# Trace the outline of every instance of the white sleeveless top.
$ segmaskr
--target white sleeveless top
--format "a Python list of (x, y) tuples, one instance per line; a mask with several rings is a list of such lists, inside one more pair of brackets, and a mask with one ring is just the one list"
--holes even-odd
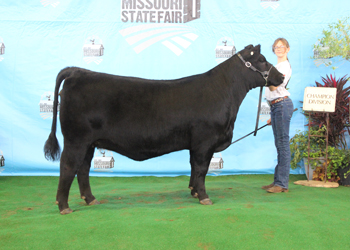
[(272, 91), (271, 92), (267, 86), (265, 89), (265, 97), (267, 101), (271, 101), (278, 98), (286, 96), (290, 96), (290, 94), (285, 88), (291, 76), (292, 72), (291, 66), (288, 60), (284, 61), (275, 65), (276, 69), (283, 74), (285, 78), (284, 79), (283, 83), (278, 86), (276, 90)]

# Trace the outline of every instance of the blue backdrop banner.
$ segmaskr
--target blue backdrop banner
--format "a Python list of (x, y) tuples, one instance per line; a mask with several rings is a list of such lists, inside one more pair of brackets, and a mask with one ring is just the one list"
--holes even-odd
[[(58, 72), (66, 66), (75, 66), (106, 73), (152, 79), (173, 79), (206, 72), (249, 44), (261, 44), (262, 52), (270, 63), (276, 64), (277, 60), (271, 49), (273, 41), (279, 37), (285, 37), (292, 47), (288, 56), (293, 69), (293, 75), (288, 86), (295, 107), (300, 108), (292, 117), (290, 133), (291, 137), (299, 130), (304, 130), (305, 119), (301, 112), (301, 103), (305, 87), (312, 86), (324, 76), (335, 73), (338, 78), (348, 73), (349, 63), (342, 64), (335, 72), (322, 61), (311, 59), (314, 53), (313, 46), (322, 35), (322, 30), (332, 23), (350, 14), (349, 0), (328, 1), (324, 0), (245, 0), (99, 0), (28, 0), (10, 1), (0, 0), (0, 158), (4, 159), (5, 166), (0, 167), (0, 175), (59, 175), (59, 162), (49, 162), (44, 158), (43, 146), (50, 132), (52, 120), (53, 93)], [(209, 172), (213, 175), (236, 174), (270, 174), (274, 172), (277, 156), (271, 126), (258, 131), (257, 136), (250, 136), (232, 145), (222, 152), (214, 155)], [(136, 162), (111, 151), (98, 149), (92, 161), (91, 175), (108, 176), (131, 176), (142, 175), (173, 176), (190, 174), (189, 157), (188, 151), (177, 152), (141, 162)], [(233, 141), (254, 130), (258, 102), (259, 88), (249, 92), (241, 105), (235, 125)], [(263, 101), (259, 126), (265, 125), (269, 115), (269, 106)], [(59, 124), (57, 134), (61, 146), (64, 146)], [(299, 169), (291, 173), (303, 173)]]

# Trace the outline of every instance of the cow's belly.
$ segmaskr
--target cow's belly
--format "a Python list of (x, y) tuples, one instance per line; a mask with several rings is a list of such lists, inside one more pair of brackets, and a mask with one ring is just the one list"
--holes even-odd
[(222, 135), (221, 139), (218, 142), (215, 149), (215, 152), (220, 152), (224, 150), (230, 146), (233, 136), (233, 132), (232, 130), (228, 130), (225, 134), (226, 135)]
[(185, 138), (172, 138), (174, 139), (169, 138), (160, 140), (150, 139), (143, 139), (131, 137), (120, 137), (119, 140), (112, 141), (111, 139), (100, 139), (96, 140), (93, 144), (94, 147), (102, 148), (116, 152), (137, 161), (141, 161), (156, 157), (173, 152), (182, 150), (189, 149), (189, 140)]

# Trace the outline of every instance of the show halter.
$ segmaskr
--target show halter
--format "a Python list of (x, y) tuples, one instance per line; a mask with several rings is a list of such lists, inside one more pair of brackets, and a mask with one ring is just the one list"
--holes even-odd
[(251, 70), (256, 71), (260, 73), (265, 80), (266, 81), (265, 86), (267, 86), (267, 83), (269, 75), (270, 72), (273, 67), (272, 64), (269, 70), (268, 71), (264, 71), (262, 72), (255, 68), (249, 61), (245, 61), (243, 57), (242, 57), (239, 52), (237, 55), (238, 55), (238, 56), (245, 65), (248, 68), (253, 69)]
[[(243, 57), (239, 53), (237, 54), (240, 59), (245, 65), (248, 68), (252, 69), (252, 70), (260, 73), (265, 80), (266, 81), (265, 86), (267, 86), (267, 82), (268, 80), (269, 74), (273, 66), (271, 65), (270, 69), (268, 71), (264, 71), (262, 72), (255, 68), (249, 61), (245, 61)], [(259, 131), (258, 127), (260, 112), (261, 107), (261, 103), (263, 87), (262, 85), (260, 89), (259, 102), (257, 116), (255, 129), (254, 134), (254, 136), (256, 136), (258, 129)]]

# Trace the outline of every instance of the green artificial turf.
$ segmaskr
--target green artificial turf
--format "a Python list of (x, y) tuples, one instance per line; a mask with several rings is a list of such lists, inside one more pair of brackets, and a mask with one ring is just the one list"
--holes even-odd
[(58, 177), (0, 177), (0, 249), (209, 249), (350, 249), (350, 188), (341, 186), (333, 189), (307, 187), (292, 184), (295, 180), (306, 179), (300, 175), (290, 175), (290, 193), (269, 194), (259, 187), (272, 183), (273, 175), (242, 175), (232, 176), (207, 177), (206, 182), (207, 193), (215, 205), (209, 206), (200, 205), (197, 199), (191, 198), (188, 186), (189, 177), (118, 177), (108, 178), (96, 177), (90, 178), (93, 193), (102, 204), (88, 207), (80, 198), (77, 181), (73, 183), (70, 194), (69, 203), (74, 212), (67, 215), (60, 215), (55, 200)]

